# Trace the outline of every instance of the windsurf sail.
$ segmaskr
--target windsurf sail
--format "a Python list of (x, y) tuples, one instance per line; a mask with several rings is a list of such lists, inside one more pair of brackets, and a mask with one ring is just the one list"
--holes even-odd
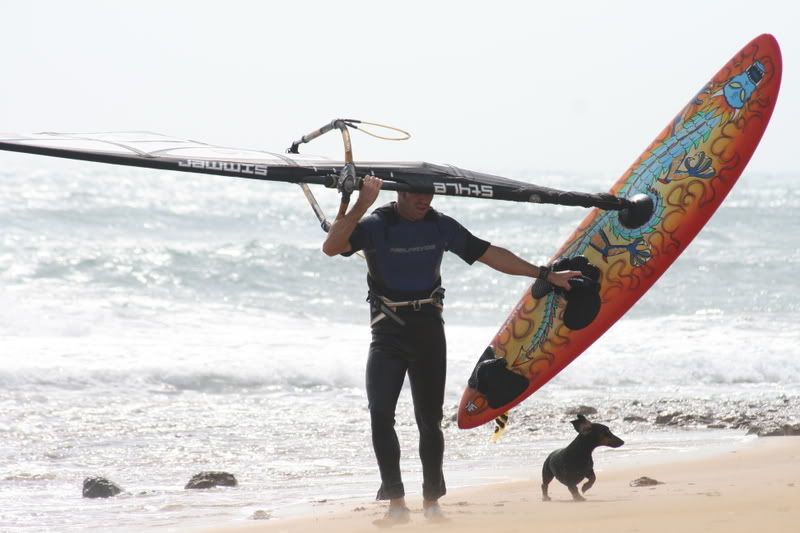
[[(348, 161), (352, 154), (346, 137), (346, 160), (341, 161), (296, 153), (282, 153), (225, 147), (143, 131), (126, 132), (70, 133), (0, 134), (0, 150), (120, 165), (263, 180), (316, 185), (342, 190), (343, 176), (350, 174), (351, 190), (357, 189), (363, 176), (371, 174), (384, 179), (384, 190), (409, 191), (441, 195), (572, 206), (595, 207), (605, 210), (626, 210), (636, 206), (631, 200), (606, 193), (589, 193), (558, 190), (529, 183), (447, 165), (424, 162)], [(291, 145), (295, 152), (298, 145), (324, 133), (323, 128)], [(341, 128), (345, 133), (349, 123)]]

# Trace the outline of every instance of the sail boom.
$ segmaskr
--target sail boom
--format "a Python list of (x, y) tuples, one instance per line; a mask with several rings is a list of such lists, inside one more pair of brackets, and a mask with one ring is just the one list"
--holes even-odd
[[(0, 150), (119, 165), (301, 184), (312, 184), (335, 188), (346, 162), (320, 157), (224, 147), (147, 132), (108, 132), (104, 133), (43, 133), (24, 135), (0, 135)], [(384, 179), (384, 189), (454, 196), (532, 203), (544, 203), (620, 210), (626, 207), (626, 201), (607, 193), (598, 194), (562, 191), (525, 182), (459, 168), (454, 166), (422, 162), (354, 162), (358, 178), (370, 174)]]

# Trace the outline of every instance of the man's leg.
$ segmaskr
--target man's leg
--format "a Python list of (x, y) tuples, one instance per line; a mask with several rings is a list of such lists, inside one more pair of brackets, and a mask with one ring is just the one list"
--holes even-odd
[(442, 324), (438, 320), (430, 324), (419, 338), (425, 340), (420, 342), (420, 351), (409, 367), (409, 375), (416, 419), (420, 434), (419, 451), (423, 469), (423, 495), (426, 505), (434, 503), (447, 492), (442, 470), (444, 446), (444, 439), (441, 426), (446, 375), (446, 343)]
[(403, 505), (404, 490), (400, 468), (400, 446), (394, 426), (396, 405), (404, 380), (407, 369), (407, 362), (397, 354), (397, 349), (392, 339), (374, 332), (367, 363), (366, 386), (370, 412), (373, 446), (380, 472), (382, 483), (377, 495), (378, 500), (392, 500), (392, 505)]

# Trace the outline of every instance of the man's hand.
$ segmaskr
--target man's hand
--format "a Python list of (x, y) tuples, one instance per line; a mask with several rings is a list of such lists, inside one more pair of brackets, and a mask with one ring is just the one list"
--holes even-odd
[(367, 175), (364, 179), (356, 202), (344, 216), (338, 217), (332, 224), (322, 248), (323, 252), (329, 256), (350, 252), (351, 248), (349, 239), (357, 224), (377, 198), (382, 187), (383, 181), (375, 176)]
[(568, 270), (570, 271), (565, 271), (551, 272), (548, 276), (546, 281), (556, 286), (566, 290), (571, 290), (571, 286), (569, 284), (569, 280), (573, 278), (579, 277), (583, 274), (579, 271)]
[(356, 203), (357, 207), (364, 212), (371, 206), (372, 206), (377, 199), (383, 184), (383, 180), (375, 176), (366, 175), (363, 180)]

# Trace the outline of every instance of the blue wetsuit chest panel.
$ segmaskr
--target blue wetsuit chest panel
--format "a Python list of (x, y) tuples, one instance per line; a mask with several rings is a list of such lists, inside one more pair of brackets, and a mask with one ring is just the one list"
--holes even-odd
[(441, 284), (440, 269), (444, 251), (452, 251), (470, 264), (484, 253), (490, 244), (475, 237), (455, 220), (432, 209), (420, 221), (410, 221), (398, 216), (393, 203), (377, 209), (359, 222), (350, 239), (352, 252), (363, 250), (368, 263), (370, 288), (392, 298), (417, 298), (429, 296), (430, 292)]
[(440, 268), (443, 255), (446, 248), (446, 243), (435, 221), (412, 222), (401, 220), (396, 223), (384, 225), (383, 230), (374, 232), (372, 246), (364, 250), (371, 278), (381, 287), (393, 292), (418, 293), (432, 290), (440, 284)]

